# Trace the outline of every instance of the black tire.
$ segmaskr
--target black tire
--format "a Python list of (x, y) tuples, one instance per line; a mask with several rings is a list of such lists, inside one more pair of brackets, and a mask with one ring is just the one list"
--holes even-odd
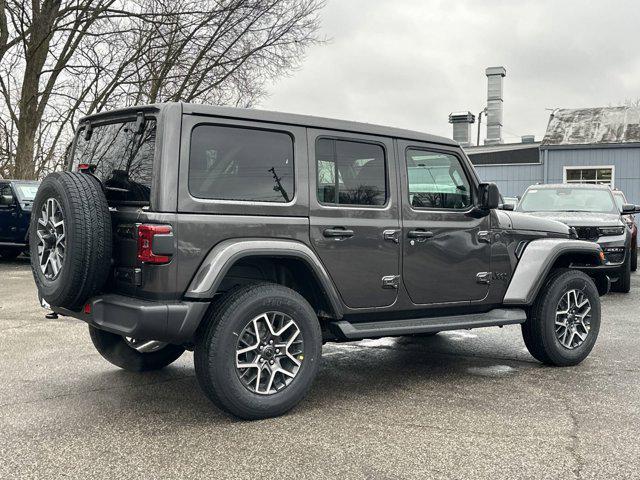
[[(88, 298), (98, 293), (104, 284), (109, 274), (112, 250), (112, 241), (111, 220), (107, 202), (98, 180), (87, 174), (71, 172), (56, 172), (47, 176), (40, 185), (33, 205), (30, 229), (30, 256), (34, 278), (41, 296), (51, 305), (77, 310), (85, 303)], [(66, 247), (60, 272), (54, 279), (47, 278), (41, 270), (38, 252), (38, 239), (37, 228), (43, 205), (51, 198), (57, 200), (64, 216), (64, 223)]]
[[(299, 403), (309, 391), (318, 371), (322, 350), (322, 337), (318, 320), (314, 310), (300, 294), (286, 287), (276, 284), (267, 284), (263, 283), (244, 286), (231, 291), (211, 311), (198, 335), (194, 353), (195, 372), (200, 386), (209, 399), (219, 408), (239, 418), (250, 420), (274, 417), (285, 413)], [(236, 367), (236, 348), (239, 336), (248, 322), (262, 314), (271, 311), (281, 312), (295, 319), (304, 343), (304, 359), (297, 374), (289, 384), (280, 391), (267, 395), (259, 394), (249, 390), (240, 380)]]
[(91, 339), (95, 347), (102, 357), (114, 365), (131, 372), (139, 372), (157, 370), (164, 368), (175, 361), (184, 353), (185, 349), (181, 346), (169, 344), (157, 351), (146, 353), (142, 353), (129, 346), (122, 336), (101, 330), (89, 325), (89, 331)]
[(22, 253), (22, 249), (18, 248), (12, 248), (9, 247), (5, 248), (0, 248), (0, 256), (2, 259), (11, 260), (15, 259)]
[(625, 261), (618, 274), (618, 278), (612, 285), (612, 290), (622, 293), (629, 293), (631, 286), (631, 255), (627, 254)]
[(631, 271), (633, 272), (637, 271), (638, 252), (637, 251), (637, 241), (636, 239), (632, 239), (631, 258)]
[[(589, 276), (582, 272), (568, 269), (558, 269), (551, 273), (539, 293), (529, 312), (528, 320), (522, 326), (522, 333), (525, 345), (533, 357), (543, 363), (555, 366), (570, 366), (579, 364), (588, 356), (592, 349), (599, 333), (601, 312), (599, 295), (595, 285)], [(562, 296), (572, 289), (580, 289), (588, 299), (591, 305), (591, 319), (590, 330), (587, 337), (581, 345), (571, 349), (564, 347), (556, 337), (555, 328), (556, 310)]]

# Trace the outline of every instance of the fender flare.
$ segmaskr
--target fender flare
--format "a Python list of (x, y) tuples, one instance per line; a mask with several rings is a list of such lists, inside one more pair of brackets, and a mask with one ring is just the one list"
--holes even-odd
[(339, 320), (343, 315), (343, 308), (337, 291), (328, 273), (319, 259), (309, 246), (295, 240), (275, 239), (244, 238), (226, 240), (218, 244), (211, 250), (202, 263), (191, 282), (185, 294), (185, 298), (196, 300), (212, 299), (222, 280), (233, 265), (242, 258), (250, 256), (284, 257), (301, 259), (309, 267), (322, 287), (323, 293), (332, 309), (333, 315)]
[(574, 240), (558, 238), (537, 239), (530, 242), (526, 247), (517, 265), (502, 302), (507, 305), (531, 305), (536, 297), (554, 263), (563, 255), (572, 253), (593, 255), (599, 265), (603, 262), (600, 257), (601, 248), (597, 243), (580, 240)]

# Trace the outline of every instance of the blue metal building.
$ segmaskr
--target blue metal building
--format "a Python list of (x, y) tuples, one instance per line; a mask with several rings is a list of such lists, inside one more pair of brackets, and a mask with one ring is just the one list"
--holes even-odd
[(520, 196), (529, 185), (540, 183), (592, 183), (605, 184), (624, 191), (629, 202), (640, 204), (640, 107), (606, 107), (605, 108), (563, 109), (557, 110), (551, 115), (545, 136), (541, 143), (504, 144), (469, 147), (465, 149), (483, 180), (496, 182), (504, 196)]

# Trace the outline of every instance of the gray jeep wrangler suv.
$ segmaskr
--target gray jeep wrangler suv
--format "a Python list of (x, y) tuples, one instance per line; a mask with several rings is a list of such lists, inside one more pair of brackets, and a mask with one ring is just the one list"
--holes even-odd
[(33, 272), (43, 306), (87, 322), (95, 349), (110, 362), (131, 372), (164, 368), (188, 349), (194, 351), (196, 377), (206, 395), (221, 408), (241, 418), (254, 419), (280, 415), (295, 406), (309, 390), (318, 370), (323, 342), (392, 336), (432, 334), (444, 330), (521, 324), (525, 344), (535, 358), (550, 365), (565, 366), (579, 364), (592, 350), (600, 329), (600, 295), (608, 289), (599, 244), (572, 238), (570, 228), (559, 222), (498, 210), (499, 192), (494, 184), (481, 183), (462, 149), (449, 139), (405, 130), (328, 119), (251, 110), (173, 103), (131, 108), (87, 117), (79, 122), (68, 171), (49, 174), (42, 183), (34, 202), (30, 243)]

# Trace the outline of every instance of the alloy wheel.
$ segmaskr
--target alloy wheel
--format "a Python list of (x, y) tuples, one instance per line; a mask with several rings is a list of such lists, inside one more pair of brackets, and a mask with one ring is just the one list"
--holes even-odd
[(60, 274), (66, 252), (66, 244), (64, 214), (58, 200), (54, 198), (48, 198), (43, 205), (37, 223), (37, 235), (38, 239), (37, 248), (40, 269), (47, 280), (55, 280)]
[(590, 331), (591, 309), (590, 301), (582, 290), (572, 289), (565, 293), (561, 298), (557, 306), (555, 320), (555, 331), (556, 337), (562, 346), (571, 350), (576, 348), (582, 345), (588, 336)]
[(304, 346), (300, 328), (292, 317), (281, 312), (271, 312), (264, 313), (252, 319), (243, 329), (238, 339), (236, 347), (236, 371), (241, 382), (249, 391), (259, 394), (270, 395), (281, 391), (291, 383), (300, 370), (304, 356)]

